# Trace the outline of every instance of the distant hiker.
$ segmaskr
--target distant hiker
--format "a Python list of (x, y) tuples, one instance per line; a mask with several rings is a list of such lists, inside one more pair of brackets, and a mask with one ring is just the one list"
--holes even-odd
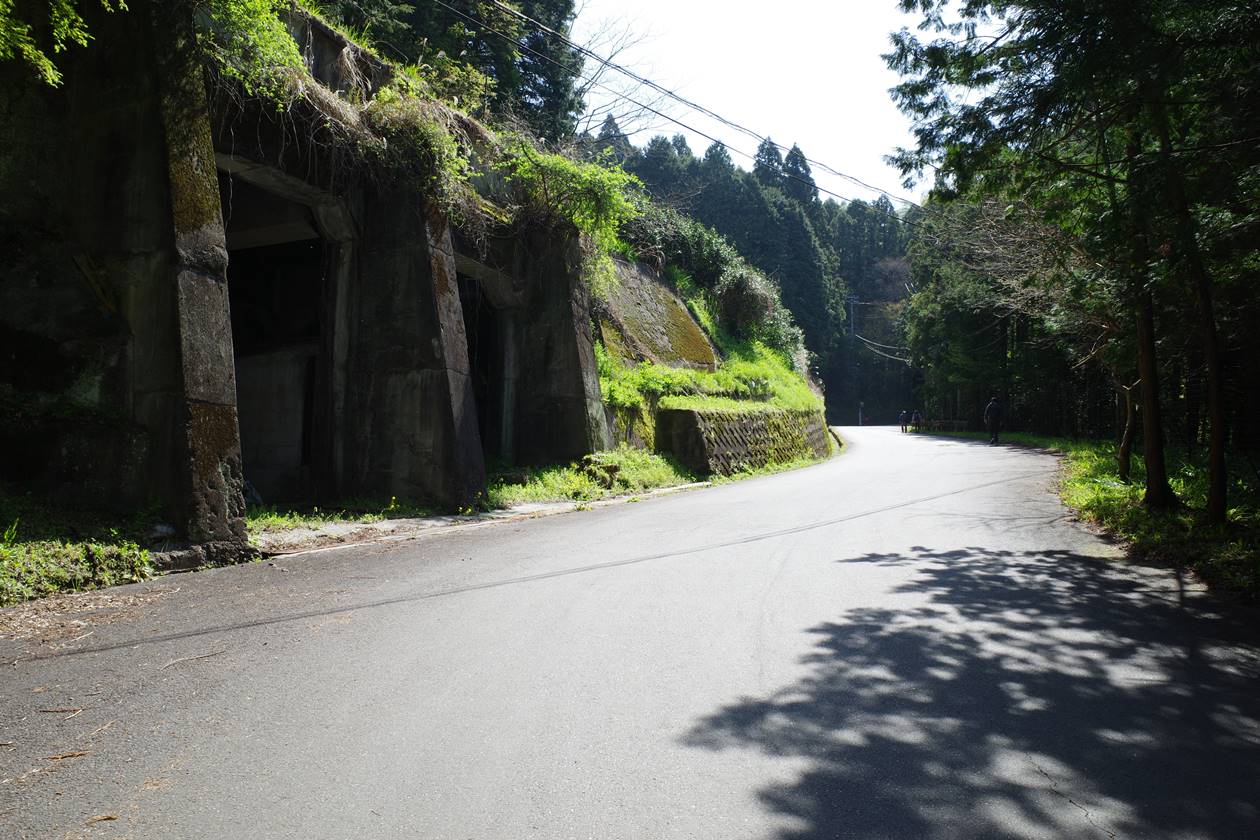
[(1001, 418), (1001, 408), (995, 395), (991, 399), (985, 409), (983, 417), (985, 426), (990, 433), (990, 445), (996, 445), (998, 441)]
[(907, 433), (908, 412), (904, 410), (900, 411), (899, 419), (900, 429), (902, 433)]
[(911, 420), (911, 427), (918, 431), (922, 427), (923, 419), (920, 411), (916, 409), (913, 412)]

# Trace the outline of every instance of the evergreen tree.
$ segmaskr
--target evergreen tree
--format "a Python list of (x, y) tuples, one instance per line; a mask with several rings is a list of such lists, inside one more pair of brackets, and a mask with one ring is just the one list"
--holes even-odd
[(602, 123), (595, 142), (596, 148), (601, 151), (608, 150), (616, 161), (624, 162), (636, 153), (634, 147), (626, 136), (621, 130), (613, 115), (609, 114)]
[(689, 154), (686, 159), (681, 158), (675, 144), (663, 136), (656, 136), (651, 139), (631, 170), (643, 180), (650, 193), (659, 200), (670, 205), (676, 204), (690, 192), (690, 179), (686, 164), (692, 160)]
[(409, 17), (415, 10), (415, 4), (398, 2), (394, 0), (335, 0), (324, 8), (329, 17), (342, 23), (352, 31), (364, 33), (368, 39), (378, 44), (385, 44), (387, 53), (399, 53), (392, 57), (406, 60), (415, 60), (414, 56), (410, 56), (392, 43), (400, 36), (404, 36), (404, 44), (409, 28)]
[(714, 142), (706, 151), (703, 158), (703, 164), (706, 175), (710, 177), (723, 177), (734, 172), (734, 164), (727, 148), (721, 142)]
[(770, 138), (766, 138), (759, 145), (754, 160), (753, 174), (763, 186), (781, 187), (784, 167), (784, 162), (778, 148)]
[[(973, 201), (1024, 199), (1062, 229), (1073, 233), (1090, 258), (1087, 289), (1070, 273), (1057, 278), (1062, 300), (1098, 298), (1098, 288), (1117, 287), (1133, 327), (1119, 334), (1131, 342), (1140, 374), (1147, 505), (1153, 509), (1177, 508), (1164, 465), (1164, 416), (1176, 403), (1167, 393), (1199, 391), (1181, 370), (1203, 370), (1210, 441), (1206, 518), (1216, 525), (1228, 520), (1226, 448), (1230, 427), (1226, 397), (1230, 376), (1221, 333), (1246, 334), (1237, 313), (1213, 304), (1219, 294), (1228, 294), (1242, 258), (1226, 225), (1215, 225), (1216, 213), (1237, 218), (1227, 207), (1246, 207), (1256, 195), (1248, 173), (1260, 172), (1258, 80), (1260, 73), (1260, 18), (1251, 5), (1228, 0), (1128, 0), (1120, 4), (1066, 4), (1049, 0), (980, 3), (973, 0), (901, 0), (902, 9), (924, 14), (923, 30), (937, 35), (927, 43), (907, 29), (896, 34), (888, 63), (905, 77), (893, 96), (916, 123), (917, 148), (897, 156), (906, 174), (935, 166), (938, 198)], [(1194, 349), (1169, 362), (1164, 356), (1185, 346), (1176, 320), (1160, 317), (1166, 308), (1191, 309), (1197, 337)], [(1003, 30), (998, 38), (975, 38), (976, 28), (992, 24)], [(979, 95), (958, 98), (959, 86)]]
[(559, 38), (527, 23), (518, 51), (517, 68), (520, 88), (511, 92), (508, 101), (537, 137), (554, 143), (572, 135), (583, 105), (576, 91), (576, 83), (583, 66), (583, 58), (580, 52), (566, 42), (575, 14), (575, 0), (522, 0), (521, 11), (530, 18), (567, 38)]
[(800, 147), (794, 144), (783, 162), (783, 189), (788, 195), (807, 207), (813, 205), (817, 200), (817, 188), (809, 165)]
[(442, 5), (430, 2), (399, 3), (394, 0), (335, 0), (329, 12), (344, 24), (367, 30), (369, 40), (376, 35), (387, 55), (407, 62), (426, 62), (441, 53), (448, 59), (467, 64), (484, 74), (493, 82), (492, 107), (498, 117), (514, 116), (541, 140), (558, 141), (572, 136), (582, 104), (576, 92), (576, 81), (582, 68), (582, 56), (575, 47), (513, 13), (513, 9), (564, 37), (569, 33), (575, 12), (574, 0), (520, 0), (509, 9), (491, 0), (448, 0)]

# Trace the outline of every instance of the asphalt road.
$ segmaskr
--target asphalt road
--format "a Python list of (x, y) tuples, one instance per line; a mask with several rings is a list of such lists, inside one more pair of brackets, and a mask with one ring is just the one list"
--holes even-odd
[(187, 575), (112, 591), (105, 611), (57, 618), (36, 639), (0, 642), (0, 837), (256, 838), (642, 838), (1247, 838), (1260, 836), (1260, 626), (1255, 612), (1221, 605), (1169, 572), (1123, 565), (1112, 547), (1073, 521), (1051, 492), (1057, 462), (1049, 454), (863, 428), (841, 430), (852, 446), (837, 460), (800, 471), (630, 504)]

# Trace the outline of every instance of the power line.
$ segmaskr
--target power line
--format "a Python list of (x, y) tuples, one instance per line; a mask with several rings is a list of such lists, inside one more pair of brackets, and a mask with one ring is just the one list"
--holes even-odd
[[(609, 93), (712, 142), (722, 146), (743, 157), (755, 161), (755, 155), (729, 145), (718, 139), (650, 106), (593, 79), (578, 74), (578, 78), (604, 90)], [(442, 0), (431, 1), (466, 20), (483, 30), (511, 42), (519, 48), (566, 70), (573, 70), (551, 57), (520, 43), (518, 39), (495, 29), (482, 21), (450, 5)], [(808, 186), (819, 192), (849, 203), (856, 201), (852, 198), (819, 186), (811, 181), (786, 173), (781, 173), (782, 177)], [(918, 223), (906, 219), (893, 212), (882, 210), (872, 203), (867, 203), (869, 208), (909, 227), (920, 227)], [(565, 39), (572, 46), (585, 54), (595, 55), (588, 50)], [(527, 20), (531, 19), (505, 6), (510, 11)], [(533, 23), (548, 32), (554, 32), (540, 23)], [(646, 83), (663, 91), (665, 90), (645, 80)], [(609, 61), (609, 66), (617, 67)], [(501, 6), (496, 0), (490, 0)]]
[(909, 365), (913, 364), (912, 360), (903, 358), (886, 353), (868, 344), (864, 347), (871, 352), (882, 357)]
[[(680, 103), (760, 142), (769, 141), (773, 146), (786, 152), (790, 150), (749, 128), (725, 117), (673, 91), (614, 62), (573, 41), (566, 35), (553, 29), (498, 0), (489, 0), (496, 6), (506, 11), (576, 50), (581, 54), (617, 71), (634, 80)], [(807, 162), (831, 174), (910, 206), (919, 207), (917, 202), (891, 193), (819, 161), (803, 156)]]
[(870, 345), (890, 350), (906, 351), (909, 352), (910, 348), (882, 344), (870, 340), (854, 332), (853, 336)]

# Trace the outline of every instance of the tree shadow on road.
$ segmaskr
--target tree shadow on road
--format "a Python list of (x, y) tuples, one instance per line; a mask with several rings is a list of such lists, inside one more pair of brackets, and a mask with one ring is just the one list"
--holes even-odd
[(688, 745), (720, 751), (739, 748), (808, 760), (810, 767), (793, 782), (760, 791), (765, 807), (788, 820), (781, 838), (1179, 837), (1232, 838), (1255, 836), (1260, 824), (1260, 634), (1255, 612), (1222, 608), (1199, 596), (1186, 597), (1167, 577), (1128, 570), (1067, 552), (1005, 552), (971, 548), (943, 552), (917, 548), (906, 554), (872, 554), (839, 562), (888, 566), (913, 564), (916, 573), (896, 590), (908, 603), (906, 609), (855, 609), (809, 631), (817, 637), (806, 678), (765, 697), (741, 698), (698, 722), (684, 740)]

